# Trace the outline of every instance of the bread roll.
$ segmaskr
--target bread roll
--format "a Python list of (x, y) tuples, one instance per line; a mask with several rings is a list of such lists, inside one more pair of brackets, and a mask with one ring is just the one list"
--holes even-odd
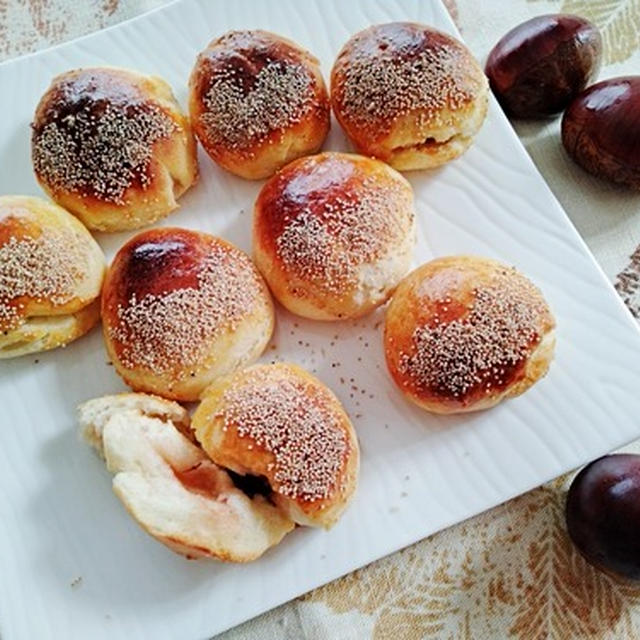
[(317, 59), (293, 42), (267, 31), (249, 31), (232, 31), (213, 41), (198, 57), (190, 79), (190, 112), (196, 134), (210, 157), (225, 169), (243, 178), (256, 179), (268, 177), (291, 160), (318, 151), (330, 128), (330, 111), (329, 100)]
[(274, 296), (293, 313), (313, 319), (334, 320), (358, 317), (384, 303), (410, 266), (415, 240), (415, 219), (412, 188), (402, 176), (382, 162), (360, 156), (329, 152), (296, 160), (285, 167), (264, 186), (255, 204), (253, 234), (254, 257)]
[(119, 250), (107, 274), (102, 299), (103, 328), (107, 349), (117, 371), (134, 390), (155, 393), (167, 398), (186, 401), (197, 400), (201, 391), (216, 377), (231, 372), (255, 359), (262, 353), (273, 331), (274, 313), (268, 290), (248, 256), (227, 242), (208, 234), (176, 228), (160, 228), (139, 233)]
[(423, 169), (436, 167), (459, 156), (469, 147), (485, 118), (488, 99), (488, 82), (482, 70), (468, 49), (456, 39), (427, 26), (413, 23), (390, 23), (370, 27), (352, 36), (339, 53), (331, 72), (331, 103), (338, 121), (359, 152), (380, 158), (399, 170)]
[(466, 412), (489, 408), (503, 400), (521, 394), (546, 374), (553, 356), (555, 341), (555, 320), (540, 291), (526, 278), (514, 269), (493, 260), (469, 256), (460, 256), (436, 259), (416, 269), (400, 284), (387, 310), (384, 337), (386, 361), (392, 377), (402, 392), (411, 400), (428, 411), (443, 414)]
[(99, 246), (79, 221), (62, 208), (38, 198), (23, 196), (1, 196), (0, 201), (0, 359), (38, 352), (65, 345), (88, 332), (99, 321), (99, 297), (105, 270), (105, 258)]
[(333, 393), (309, 373), (293, 364), (282, 364), (257, 365), (217, 381), (207, 389), (193, 417), (192, 426), (197, 440), (216, 463), (239, 474), (264, 477), (272, 490), (271, 500), (297, 524), (330, 528), (343, 512), (355, 492), (359, 462), (359, 449), (354, 429), (346, 413)]
[(139, 228), (163, 218), (178, 207), (177, 200), (197, 179), (198, 172), (195, 140), (188, 120), (182, 112), (169, 87), (162, 79), (115, 68), (90, 68), (69, 71), (56, 77), (41, 99), (34, 116), (32, 139), (32, 158), (35, 174), (43, 189), (58, 203), (80, 218), (91, 230), (114, 231)]
[(229, 475), (213, 463), (202, 450), (184, 435), (189, 423), (188, 413), (176, 403), (143, 394), (122, 394), (90, 400), (79, 407), (81, 432), (105, 460), (108, 470), (114, 474), (113, 489), (130, 514), (144, 530), (174, 551), (190, 558), (213, 557), (226, 561), (245, 562), (256, 559), (293, 529), (294, 523), (261, 495), (250, 498), (234, 485)]

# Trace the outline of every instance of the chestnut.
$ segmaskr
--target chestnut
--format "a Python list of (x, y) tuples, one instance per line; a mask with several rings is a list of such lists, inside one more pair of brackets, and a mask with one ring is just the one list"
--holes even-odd
[(603, 457), (589, 464), (575, 477), (567, 494), (565, 516), (569, 536), (588, 562), (601, 569), (635, 580), (640, 580), (640, 454), (615, 454)]
[(543, 117), (558, 113), (564, 109), (578, 93), (594, 80), (600, 69), (602, 54), (602, 39), (599, 31), (593, 24), (581, 17), (567, 14), (553, 14), (539, 16), (524, 22), (507, 33), (495, 46), (490, 53), (485, 68), (493, 92), (507, 114), (517, 117), (530, 118)]
[(640, 76), (626, 76), (602, 81), (588, 88), (575, 99), (564, 114), (562, 122), (562, 141), (566, 150), (573, 159), (587, 171), (595, 175), (640, 190)]

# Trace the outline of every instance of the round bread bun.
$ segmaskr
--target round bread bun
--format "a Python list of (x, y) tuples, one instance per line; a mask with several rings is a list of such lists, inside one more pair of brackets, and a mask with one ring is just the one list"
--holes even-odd
[(441, 414), (468, 412), (492, 407), (504, 399), (520, 395), (546, 374), (553, 356), (555, 341), (555, 320), (541, 292), (526, 278), (514, 269), (493, 260), (469, 256), (436, 259), (416, 269), (401, 283), (393, 297), (386, 314), (384, 342), (387, 365), (392, 377), (402, 392), (411, 400), (426, 410)]
[(102, 297), (103, 327), (107, 350), (117, 371), (133, 390), (151, 392), (173, 400), (196, 401), (201, 392), (215, 377), (229, 373), (257, 358), (267, 345), (274, 328), (274, 310), (267, 288), (249, 257), (231, 244), (208, 234), (178, 228), (158, 228), (139, 233), (120, 249), (108, 271)]
[(115, 231), (139, 228), (163, 218), (178, 207), (176, 200), (196, 181), (198, 175), (196, 145), (188, 119), (181, 111), (168, 84), (162, 79), (119, 68), (89, 68), (69, 71), (56, 77), (39, 102), (32, 125), (32, 161), (36, 177), (44, 190), (59, 204), (81, 219), (90, 230)]
[(192, 425), (196, 438), (214, 462), (241, 475), (258, 476), (266, 480), (272, 491), (271, 500), (297, 524), (329, 528), (337, 521), (355, 492), (359, 465), (359, 448), (354, 429), (346, 413), (333, 393), (317, 379), (296, 365), (280, 363), (271, 365), (257, 365), (214, 382), (203, 395), (203, 399), (193, 416)]
[(488, 101), (488, 82), (481, 68), (465, 45), (448, 35), (424, 25), (409, 23), (390, 23), (370, 27), (352, 36), (343, 47), (334, 64), (331, 75), (331, 103), (338, 121), (359, 152), (382, 159), (398, 170), (411, 170), (437, 167), (459, 156), (469, 147), (485, 118)]
[(14, 357), (63, 346), (85, 334), (99, 322), (99, 298), (105, 271), (105, 258), (101, 249), (84, 226), (63, 208), (38, 198), (23, 196), (1, 196), (0, 201), (0, 358)]
[(317, 59), (293, 42), (275, 34), (260, 30), (249, 31), (232, 31), (213, 41), (198, 57), (190, 78), (189, 108), (196, 135), (211, 158), (225, 169), (243, 178), (258, 179), (268, 177), (291, 160), (318, 151), (330, 129), (330, 103)]
[(245, 562), (256, 559), (294, 528), (294, 523), (259, 493), (250, 497), (235, 486), (229, 474), (215, 465), (185, 434), (189, 427), (189, 416), (186, 410), (176, 403), (149, 395), (128, 393), (90, 400), (79, 407), (81, 433), (105, 460), (108, 470), (114, 474), (113, 489), (130, 514), (144, 530), (174, 551), (190, 558), (213, 557), (226, 561)]
[(415, 218), (412, 187), (399, 173), (378, 160), (341, 153), (329, 152), (293, 161), (265, 184), (255, 204), (253, 232), (254, 259), (275, 297), (289, 310), (304, 317), (321, 320), (337, 320), (361, 316), (385, 302), (409, 268), (415, 243)]

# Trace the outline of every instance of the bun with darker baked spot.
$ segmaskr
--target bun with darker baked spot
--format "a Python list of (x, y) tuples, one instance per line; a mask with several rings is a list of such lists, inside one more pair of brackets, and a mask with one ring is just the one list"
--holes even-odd
[(488, 83), (483, 71), (464, 44), (450, 36), (425, 25), (410, 23), (390, 23), (370, 27), (352, 36), (339, 53), (331, 72), (331, 99), (334, 112), (342, 127), (359, 152), (380, 158), (399, 170), (433, 168), (458, 157), (470, 146), (486, 115), (488, 98)]
[(291, 160), (315, 152), (321, 147), (330, 127), (330, 103), (317, 59), (293, 42), (275, 34), (260, 30), (247, 31), (232, 31), (211, 42), (198, 57), (190, 78), (190, 111), (196, 135), (211, 158), (225, 169), (243, 178), (258, 179), (268, 177)]
[(504, 399), (520, 395), (546, 374), (552, 360), (555, 343), (555, 320), (540, 290), (516, 270), (493, 260), (470, 256), (453, 256), (434, 260), (416, 269), (400, 284), (387, 310), (384, 337), (386, 361), (391, 376), (405, 396), (428, 411), (442, 414), (468, 412), (492, 407)]
[(410, 267), (415, 241), (415, 218), (412, 187), (399, 173), (380, 161), (360, 156), (333, 152), (328, 152), (293, 161), (263, 186), (254, 208), (253, 247), (256, 263), (276, 298), (293, 313), (317, 320), (338, 320), (362, 316), (385, 302)]
[(116, 255), (107, 273), (102, 298), (103, 328), (107, 349), (117, 371), (134, 390), (155, 393), (167, 398), (185, 401), (197, 400), (202, 390), (218, 376), (227, 374), (256, 359), (266, 347), (274, 327), (273, 305), (265, 284), (248, 256), (229, 243), (208, 234), (177, 228), (158, 228), (140, 233), (123, 246)]

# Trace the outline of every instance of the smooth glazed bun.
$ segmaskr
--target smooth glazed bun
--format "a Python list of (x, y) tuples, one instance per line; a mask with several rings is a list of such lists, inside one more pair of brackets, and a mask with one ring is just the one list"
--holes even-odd
[(257, 264), (276, 298), (293, 313), (317, 320), (335, 320), (361, 316), (384, 302), (409, 269), (415, 242), (415, 219), (412, 188), (401, 175), (382, 162), (354, 155), (330, 152), (300, 159), (289, 164), (264, 186), (255, 204), (253, 235), (254, 256)]
[(38, 198), (23, 196), (2, 196), (0, 200), (0, 358), (19, 356), (63, 346), (88, 332), (99, 320), (99, 298), (105, 271), (105, 259), (101, 249), (83, 225), (64, 209)]
[(227, 561), (244, 562), (256, 559), (293, 529), (294, 525), (280, 510), (258, 494), (250, 498), (234, 485), (228, 473), (216, 466), (201, 449), (183, 434), (189, 423), (188, 413), (175, 403), (142, 394), (121, 394), (88, 401), (79, 407), (81, 432), (105, 460), (107, 468), (114, 474), (113, 489), (130, 514), (144, 530), (174, 551), (190, 558), (213, 557)]
[(450, 36), (423, 25), (411, 23), (391, 23), (370, 27), (352, 36), (339, 53), (331, 73), (331, 100), (334, 113), (349, 138), (361, 153), (380, 158), (401, 171), (436, 167), (461, 155), (469, 146), (484, 121), (488, 99), (488, 82), (482, 70), (470, 52), (462, 43)]
[(117, 371), (134, 390), (151, 392), (172, 399), (191, 401), (198, 399), (200, 393), (215, 377), (229, 373), (257, 358), (265, 348), (273, 331), (274, 321), (273, 307), (267, 288), (248, 256), (232, 245), (211, 235), (183, 229), (162, 228), (141, 232), (120, 249), (107, 273), (102, 299), (103, 328), (107, 349)]
[(343, 512), (355, 491), (359, 464), (359, 449), (354, 429), (346, 413), (333, 393), (312, 375), (292, 364), (269, 365), (257, 365), (217, 381), (207, 389), (193, 417), (192, 425), (196, 438), (214, 462), (239, 474), (263, 477), (272, 489), (271, 499), (297, 524), (330, 528)]
[(178, 207), (176, 200), (196, 181), (198, 173), (195, 141), (188, 120), (181, 110), (169, 87), (162, 79), (115, 68), (91, 68), (70, 71), (56, 77), (38, 105), (32, 126), (32, 158), (35, 174), (43, 189), (58, 203), (80, 218), (91, 230), (114, 231), (138, 228), (153, 223)]
[(493, 260), (468, 256), (438, 258), (416, 269), (400, 284), (387, 310), (384, 339), (387, 365), (394, 381), (408, 398), (428, 411), (443, 414), (466, 412), (489, 408), (506, 398), (520, 395), (546, 374), (553, 356), (555, 341), (555, 321), (541, 292), (526, 278), (514, 269)]
[(190, 113), (196, 135), (211, 158), (228, 171), (244, 178), (257, 179), (268, 177), (291, 160), (315, 152), (321, 147), (330, 127), (330, 103), (317, 59), (293, 42), (267, 31), (232, 31), (213, 41), (198, 57), (190, 79)]

